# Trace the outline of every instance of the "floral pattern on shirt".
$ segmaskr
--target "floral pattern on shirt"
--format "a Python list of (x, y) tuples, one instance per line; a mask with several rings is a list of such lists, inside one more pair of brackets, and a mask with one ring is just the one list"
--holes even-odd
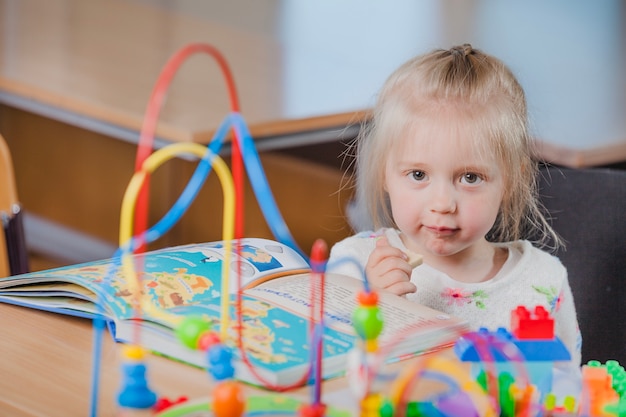
[(458, 288), (452, 288), (448, 287), (443, 290), (441, 295), (443, 299), (447, 299), (449, 305), (464, 306), (462, 305), (474, 303), (478, 309), (485, 309), (485, 305), (484, 302), (487, 297), (486, 292), (482, 290), (474, 291), (466, 291), (462, 289)]
[(559, 294), (557, 290), (554, 286), (549, 287), (533, 286), (533, 289), (540, 294), (545, 295), (549, 304), (551, 309), (551, 314), (559, 310), (562, 300), (562, 294)]

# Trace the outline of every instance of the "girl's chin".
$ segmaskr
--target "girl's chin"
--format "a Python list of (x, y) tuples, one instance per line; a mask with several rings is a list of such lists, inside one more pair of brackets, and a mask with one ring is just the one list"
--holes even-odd
[(458, 253), (463, 249), (450, 242), (442, 241), (438, 239), (437, 241), (432, 241), (427, 242), (423, 245), (424, 251), (429, 253), (435, 256), (443, 257), (444, 256), (451, 256)]
[(413, 236), (409, 237), (405, 234), (403, 234), (402, 239), (405, 246), (410, 250), (423, 256), (430, 254), (438, 257), (442, 257), (454, 255), (462, 251), (465, 247), (460, 247), (454, 240), (447, 237), (438, 237), (430, 235), (426, 236)]

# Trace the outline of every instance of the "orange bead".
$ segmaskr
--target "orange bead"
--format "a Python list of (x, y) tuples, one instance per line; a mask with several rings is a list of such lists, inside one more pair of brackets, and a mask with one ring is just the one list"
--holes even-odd
[(373, 291), (369, 292), (361, 291), (357, 296), (358, 303), (362, 306), (376, 306), (378, 302), (378, 295), (377, 293)]
[(212, 395), (213, 412), (216, 417), (240, 417), (244, 414), (245, 406), (244, 396), (241, 385), (239, 382), (232, 380), (227, 380), (216, 384), (213, 390)]

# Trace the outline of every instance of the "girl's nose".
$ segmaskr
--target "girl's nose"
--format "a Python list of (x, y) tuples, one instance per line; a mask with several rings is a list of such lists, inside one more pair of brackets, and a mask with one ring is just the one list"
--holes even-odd
[(431, 186), (430, 203), (431, 211), (441, 213), (451, 213), (455, 212), (457, 207), (456, 192), (453, 185), (449, 184), (433, 184)]

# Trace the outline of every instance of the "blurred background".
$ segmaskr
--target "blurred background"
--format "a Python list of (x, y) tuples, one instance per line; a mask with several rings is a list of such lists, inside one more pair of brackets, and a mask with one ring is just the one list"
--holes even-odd
[(237, 0), (228, 2), (188, 0), (141, 0), (142, 3), (209, 20), (274, 39), (280, 43), (283, 52), (280, 66), (284, 85), (281, 104), (289, 116), (300, 117), (314, 113), (321, 108), (334, 112), (367, 108), (372, 104), (377, 89), (394, 69), (412, 56), (437, 48), (448, 48), (453, 45), (467, 43), (499, 57), (513, 69), (526, 90), (536, 135), (553, 143), (584, 148), (626, 140), (626, 75), (626, 4), (620, 0), (531, 0), (527, 1), (511, 0), (396, 0), (385, 2), (356, 0), (303, 2), (272, 0), (253, 1)]
[[(563, 166), (624, 167), (626, 156), (626, 5), (622, 0), (391, 0), (294, 1), (276, 0), (89, 0), (0, 0), (0, 129), (13, 155), (19, 197), (25, 209), (26, 239), (35, 259), (48, 259), (55, 263), (73, 263), (110, 256), (116, 246), (121, 198), (132, 173), (139, 134), (153, 86), (169, 57), (189, 42), (206, 42), (220, 50), (231, 65), (243, 113), (261, 152), (268, 179), (289, 228), (306, 252), (318, 236), (332, 243), (352, 233), (345, 219), (345, 207), (352, 193), (346, 182), (345, 146), (355, 135), (385, 78), (406, 59), (432, 49), (467, 43), (499, 57), (513, 69), (527, 92), (532, 128), (547, 161)], [(180, 69), (169, 91), (156, 134), (157, 147), (175, 141), (207, 142), (229, 106), (223, 81), (214, 64), (194, 58)], [(220, 239), (218, 185), (209, 183), (197, 203), (169, 235), (153, 246), (161, 246)], [(150, 217), (155, 222), (176, 199), (195, 165), (183, 159), (170, 163), (154, 177)], [(270, 235), (252, 194), (248, 189), (246, 222), (248, 235)]]

